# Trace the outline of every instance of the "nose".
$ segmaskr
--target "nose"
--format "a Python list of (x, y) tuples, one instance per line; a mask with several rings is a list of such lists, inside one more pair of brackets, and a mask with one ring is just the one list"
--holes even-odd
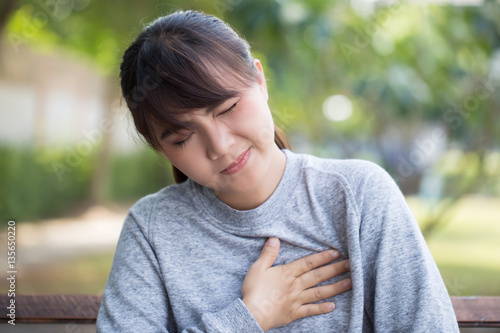
[(234, 138), (233, 136), (224, 125), (216, 125), (209, 129), (206, 133), (206, 145), (207, 155), (210, 160), (216, 160), (225, 155), (229, 150), (229, 149), (234, 142)]

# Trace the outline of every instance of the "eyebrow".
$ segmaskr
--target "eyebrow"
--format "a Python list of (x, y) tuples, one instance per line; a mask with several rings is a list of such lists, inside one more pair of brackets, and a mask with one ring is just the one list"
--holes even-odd
[[(160, 136), (160, 140), (163, 140), (169, 136), (173, 134), (174, 134), (180, 130), (184, 129), (184, 128), (176, 129), (169, 127), (164, 130)], [(207, 115), (209, 114), (226, 102), (227, 101), (225, 101), (213, 106), (207, 107), (205, 111), (205, 115)], [(189, 123), (186, 123), (187, 126), (184, 127), (186, 128), (189, 128)]]
[[(242, 93), (238, 93), (238, 94), (225, 100), (224, 100), (217, 104), (206, 108), (205, 113), (205, 115), (207, 115), (214, 111), (216, 109), (220, 107), (229, 100), (233, 98), (238, 98), (238, 102), (241, 97)], [(179, 129), (175, 129), (171, 127), (167, 127), (162, 133), (160, 136), (160, 140), (163, 140), (169, 136), (179, 131)], [(186, 126), (183, 128), (190, 128), (189, 125), (189, 121)]]

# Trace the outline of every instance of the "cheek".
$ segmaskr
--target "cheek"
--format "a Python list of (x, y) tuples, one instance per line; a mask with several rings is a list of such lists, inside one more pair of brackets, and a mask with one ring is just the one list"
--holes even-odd
[(259, 129), (255, 131), (254, 138), (254, 142), (262, 146), (266, 146), (272, 144), (274, 144), (274, 129), (271, 121), (271, 123), (264, 126), (261, 125)]
[(268, 110), (267, 105), (254, 105), (247, 108), (241, 112), (235, 122), (235, 126), (240, 133), (244, 133), (247, 138), (259, 145), (266, 145), (274, 143), (274, 123), (270, 111)]
[(174, 148), (170, 151), (166, 151), (164, 154), (169, 161), (173, 165), (178, 169), (189, 177), (195, 173), (200, 169), (200, 164), (204, 163), (200, 156), (199, 149), (195, 146), (190, 146), (188, 143), (188, 146), (180, 149)]

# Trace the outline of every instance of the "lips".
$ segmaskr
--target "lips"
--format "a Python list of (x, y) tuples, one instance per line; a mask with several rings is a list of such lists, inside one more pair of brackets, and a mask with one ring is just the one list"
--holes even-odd
[(232, 163), (226, 168), (222, 171), (221, 172), (222, 174), (229, 175), (236, 173), (242, 169), (247, 163), (250, 156), (250, 148), (244, 152), (237, 157), (233, 163)]

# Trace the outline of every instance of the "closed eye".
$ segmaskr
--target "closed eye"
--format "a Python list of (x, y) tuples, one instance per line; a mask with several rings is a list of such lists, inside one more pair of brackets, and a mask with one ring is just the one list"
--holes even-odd
[(237, 104), (238, 103), (234, 103), (230, 108), (225, 111), (222, 112), (217, 115), (218, 116), (230, 113), (235, 110), (235, 108)]
[(189, 140), (192, 136), (194, 134), (190, 134), (188, 137), (182, 140), (175, 142), (172, 143), (175, 145), (175, 146), (180, 148), (184, 146)]

